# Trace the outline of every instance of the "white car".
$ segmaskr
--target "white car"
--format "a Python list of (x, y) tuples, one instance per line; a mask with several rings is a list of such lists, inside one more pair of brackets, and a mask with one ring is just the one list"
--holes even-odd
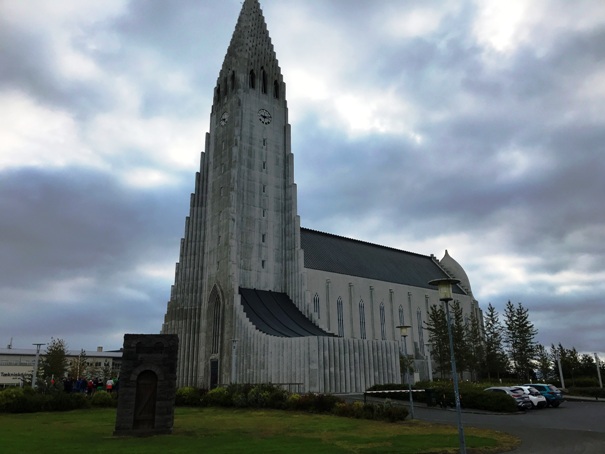
[(532, 408), (536, 409), (541, 408), (547, 408), (547, 401), (545, 397), (536, 389), (530, 386), (519, 386), (516, 388), (521, 388), (524, 392), (529, 397), (532, 404)]

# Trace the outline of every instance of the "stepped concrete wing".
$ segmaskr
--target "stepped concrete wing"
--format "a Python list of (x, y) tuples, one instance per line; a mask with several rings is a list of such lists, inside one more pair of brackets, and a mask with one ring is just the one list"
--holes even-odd
[[(450, 277), (446, 273), (432, 257), (409, 252), (325, 233), (303, 228), (301, 228), (301, 246), (304, 251), (304, 260), (306, 268), (378, 280), (434, 290), (428, 283), (433, 279)], [(453, 293), (466, 294), (457, 286), (453, 286)]]
[(322, 330), (303, 315), (288, 296), (284, 293), (251, 289), (240, 288), (241, 301), (247, 317), (256, 327), (260, 331), (266, 334), (279, 337), (297, 337), (320, 336), (335, 337), (335, 335)]

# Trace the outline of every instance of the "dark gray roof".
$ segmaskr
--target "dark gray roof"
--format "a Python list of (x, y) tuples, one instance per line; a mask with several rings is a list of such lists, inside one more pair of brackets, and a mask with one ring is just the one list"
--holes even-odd
[(335, 336), (326, 332), (321, 329), (303, 315), (288, 296), (284, 293), (241, 288), (239, 290), (244, 310), (249, 320), (262, 332), (269, 335), (281, 337)]
[[(304, 264), (306, 268), (359, 277), (435, 290), (436, 287), (428, 285), (429, 281), (435, 279), (449, 277), (433, 259), (432, 257), (404, 251), (303, 228), (301, 228), (301, 246), (304, 251)], [(452, 289), (455, 293), (464, 294), (462, 290), (456, 286)]]

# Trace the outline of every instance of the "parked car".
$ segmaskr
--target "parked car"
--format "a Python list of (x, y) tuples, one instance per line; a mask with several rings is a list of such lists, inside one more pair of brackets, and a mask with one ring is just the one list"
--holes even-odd
[(532, 408), (532, 403), (529, 398), (520, 387), (505, 387), (493, 387), (487, 388), (483, 391), (489, 392), (504, 393), (508, 395), (512, 398), (517, 402), (517, 407), (521, 410), (527, 410)]
[(546, 397), (543, 396), (537, 389), (532, 386), (519, 386), (529, 398), (532, 404), (532, 408), (536, 409), (543, 408), (547, 407), (548, 403)]
[(547, 402), (547, 406), (551, 406), (555, 408), (559, 406), (564, 400), (564, 398), (560, 390), (553, 385), (549, 384), (538, 383), (534, 384), (526, 384), (522, 386), (529, 386), (533, 387), (537, 390), (546, 398)]

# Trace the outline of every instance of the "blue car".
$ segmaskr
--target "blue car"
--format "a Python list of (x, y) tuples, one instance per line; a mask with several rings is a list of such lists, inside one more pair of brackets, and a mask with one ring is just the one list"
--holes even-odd
[(553, 385), (549, 384), (536, 383), (532, 384), (526, 384), (522, 386), (531, 386), (537, 390), (546, 398), (547, 402), (547, 406), (551, 406), (555, 408), (559, 406), (564, 400), (564, 398), (560, 390)]

